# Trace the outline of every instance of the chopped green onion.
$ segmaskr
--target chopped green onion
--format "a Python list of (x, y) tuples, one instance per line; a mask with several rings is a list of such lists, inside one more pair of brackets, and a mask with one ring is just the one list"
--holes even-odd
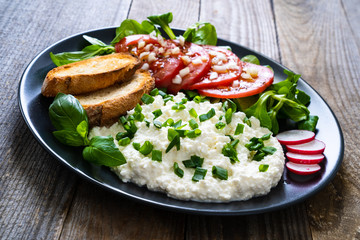
[(154, 119), (155, 119), (162, 115), (162, 113), (161, 109), (158, 109), (152, 112), (153, 116), (154, 114)]
[(161, 129), (162, 127), (162, 123), (160, 121), (156, 120), (154, 120), (153, 123), (156, 128)]
[(200, 115), (199, 118), (200, 122), (202, 122), (210, 119), (215, 116), (215, 110), (214, 108), (210, 108), (212, 109), (210, 110), (205, 114)]
[(152, 152), (153, 148), (153, 146), (149, 141), (145, 141), (143, 145), (142, 145), (138, 151), (144, 155), (146, 156), (147, 155), (151, 152)]
[(162, 160), (162, 151), (158, 150), (152, 150), (152, 160), (155, 161), (161, 162)]
[(186, 160), (182, 161), (185, 167), (187, 168), (191, 168), (202, 167), (202, 163), (203, 165), (204, 158), (198, 157), (200, 156), (192, 155), (190, 159), (188, 160)]
[(174, 120), (171, 118), (168, 119), (164, 122), (162, 126), (164, 127), (169, 126), (173, 126), (174, 124)]
[(184, 104), (188, 102), (188, 99), (186, 98), (182, 98), (181, 102), (179, 103)]
[(233, 112), (231, 108), (230, 108), (226, 110), (225, 117), (226, 123), (229, 124), (231, 122), (232, 118), (232, 116)]
[(217, 122), (215, 125), (216, 129), (220, 130), (224, 128), (226, 125), (224, 122)]
[(169, 101), (173, 101), (173, 96), (171, 95), (165, 95), (164, 97), (163, 95), (163, 100), (165, 104)]
[(121, 139), (129, 136), (129, 133), (127, 132), (119, 132), (118, 134), (117, 132), (116, 139), (117, 140), (119, 141)]
[(186, 133), (188, 130), (179, 129), (175, 129), (175, 130), (179, 135), (179, 137), (185, 137)]
[(132, 144), (135, 150), (139, 150), (141, 146), (140, 143), (133, 142), (133, 144)]
[(234, 135), (238, 135), (243, 133), (244, 127), (244, 125), (240, 123), (238, 123), (236, 128), (235, 131)]
[(196, 112), (194, 108), (191, 108), (189, 111), (189, 113), (192, 117), (197, 118), (198, 114)]
[(188, 100), (192, 100), (194, 97), (198, 96), (198, 93), (196, 91), (186, 90), (185, 91), (186, 96), (190, 99)]
[(195, 129), (199, 127), (198, 123), (193, 119), (192, 118), (189, 122), (189, 127), (190, 125), (191, 129)]
[(245, 117), (243, 121), (244, 123), (251, 127), (251, 122), (249, 118)]
[(130, 138), (129, 137), (125, 137), (125, 138), (120, 139), (118, 142), (120, 146), (125, 146), (129, 144), (130, 142)]
[(271, 133), (269, 133), (264, 135), (260, 138), (263, 140), (267, 140), (270, 139), (271, 135)]
[(266, 153), (261, 151), (257, 151), (255, 155), (253, 156), (253, 160), (256, 161), (261, 161), (266, 155)]
[(227, 145), (226, 143), (222, 149), (222, 153), (225, 157), (229, 157), (231, 163), (234, 164), (235, 162), (239, 162), (239, 160), (237, 156), (237, 152), (236, 149), (233, 144), (229, 143), (227, 143)]
[(266, 172), (268, 170), (269, 166), (268, 164), (263, 164), (259, 165), (259, 171), (262, 172)]
[(173, 124), (173, 126), (176, 130), (176, 128), (180, 128), (182, 123), (182, 120), (181, 119), (179, 120)]
[(136, 120), (141, 122), (142, 121), (144, 120), (144, 115), (140, 112), (142, 112), (142, 106), (141, 108), (140, 104), (137, 104), (135, 108), (134, 107), (134, 111), (135, 111), (133, 115), (129, 116), (129, 118), (131, 117)]
[(145, 119), (146, 126), (149, 127), (150, 126), (150, 122), (149, 121)]
[(119, 119), (120, 122), (124, 125), (127, 121), (127, 119), (123, 116), (122, 115)]
[(180, 167), (179, 169), (178, 163), (175, 162), (173, 166), (174, 170), (174, 172), (178, 177), (182, 178), (184, 176), (184, 172)]
[(167, 154), (175, 145), (178, 151), (179, 149), (180, 151), (180, 138), (179, 134), (175, 129), (169, 128), (168, 131), (168, 139), (170, 142), (169, 146), (167, 147), (166, 152)]
[(151, 97), (152, 96), (155, 96), (159, 94), (159, 89), (155, 88), (150, 92)]
[(225, 169), (218, 166), (213, 166), (212, 169), (212, 173), (213, 177), (218, 178), (221, 180), (227, 180), (228, 178), (228, 171)]
[(233, 113), (236, 112), (237, 108), (237, 106), (232, 100), (228, 99), (226, 99), (225, 102), (223, 102), (222, 108), (225, 113), (228, 109), (230, 109), (231, 108)]
[(141, 101), (145, 104), (150, 104), (154, 102), (154, 98), (151, 96), (147, 94), (144, 94), (141, 99)]
[(197, 129), (192, 130), (188, 130), (185, 135), (189, 138), (195, 138), (201, 135), (201, 130), (197, 128)]
[(207, 170), (199, 167), (198, 166), (195, 170), (194, 174), (192, 178), (193, 181), (197, 182), (205, 178), (205, 176), (207, 172)]
[(196, 103), (200, 103), (205, 101), (206, 100), (206, 96), (195, 96), (193, 99), (194, 102)]
[(185, 109), (186, 107), (184, 104), (180, 103), (175, 103), (177, 104), (173, 105), (171, 109), (174, 110), (179, 111)]
[(267, 155), (271, 155), (277, 151), (278, 150), (274, 147), (268, 146), (267, 147), (263, 147), (261, 150), (267, 154)]

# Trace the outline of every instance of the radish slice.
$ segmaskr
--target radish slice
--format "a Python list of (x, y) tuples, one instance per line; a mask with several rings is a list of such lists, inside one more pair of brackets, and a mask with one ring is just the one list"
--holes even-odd
[(322, 168), (317, 164), (299, 164), (291, 162), (288, 162), (286, 163), (287, 169), (296, 174), (303, 175), (307, 175), (312, 174), (319, 171)]
[(315, 139), (315, 140), (312, 141), (307, 143), (295, 145), (286, 145), (287, 150), (294, 153), (307, 154), (319, 154), (323, 153), (325, 148), (325, 144), (321, 141)]
[(287, 130), (289, 131), (282, 132), (276, 135), (276, 137), (281, 144), (286, 145), (292, 145), (306, 143), (311, 141), (314, 140), (315, 136), (315, 133), (311, 131), (305, 130)]
[(322, 154), (318, 154), (308, 155), (289, 152), (288, 153), (287, 151), (286, 156), (290, 161), (294, 163), (305, 164), (315, 164), (319, 163), (324, 159), (324, 155)]

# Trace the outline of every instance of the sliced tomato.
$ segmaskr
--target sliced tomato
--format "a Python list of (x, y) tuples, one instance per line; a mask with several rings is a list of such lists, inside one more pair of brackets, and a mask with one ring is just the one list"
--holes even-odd
[(188, 89), (188, 87), (194, 84), (199, 81), (206, 74), (207, 74), (210, 69), (211, 65), (210, 56), (206, 50), (203, 47), (193, 43), (186, 42), (183, 47), (179, 45), (181, 44), (178, 44), (184, 57), (188, 57), (190, 61), (186, 64), (184, 68), (188, 67), (189, 73), (182, 77), (181, 83), (177, 84), (171, 82), (169, 85), (167, 90), (171, 93), (176, 93), (182, 89)]
[[(224, 86), (220, 86), (213, 88), (199, 89), (198, 92), (203, 95), (211, 97), (222, 98), (238, 98), (250, 96), (258, 94), (264, 91), (268, 87), (272, 84), (274, 78), (274, 74), (271, 69), (263, 66), (247, 63), (242, 62), (243, 68), (243, 72), (238, 80), (233, 81), (232, 84)], [(257, 72), (257, 76), (249, 78), (250, 73), (255, 73), (253, 72)]]
[[(124, 38), (118, 43), (115, 46), (116, 52), (129, 52), (134, 55), (138, 57), (145, 63), (149, 65), (149, 70), (155, 79), (156, 85), (158, 87), (168, 87), (172, 83), (172, 79), (177, 75), (182, 68), (184, 68), (184, 65), (180, 57), (182, 54), (180, 48), (178, 52), (171, 50), (177, 48), (176, 44), (169, 40), (159, 40), (149, 36), (150, 35), (131, 35)], [(149, 54), (153, 54), (155, 57), (155, 59), (149, 59)], [(139, 44), (142, 40), (145, 43), (139, 46)]]
[(129, 46), (133, 46), (137, 45), (140, 40), (144, 41), (147, 44), (151, 43), (152, 44), (159, 44), (158, 40), (154, 38), (150, 37), (150, 35), (140, 34), (136, 35), (132, 35), (125, 37), (115, 45), (115, 51), (118, 52), (126, 52), (129, 50)]
[(202, 77), (200, 81), (190, 86), (189, 89), (193, 89), (210, 88), (218, 86), (227, 85), (231, 83), (235, 80), (239, 78), (242, 70), (242, 64), (239, 58), (232, 52), (226, 49), (220, 47), (214, 46), (203, 46), (204, 48), (209, 54), (211, 58), (211, 68), (206, 75)]

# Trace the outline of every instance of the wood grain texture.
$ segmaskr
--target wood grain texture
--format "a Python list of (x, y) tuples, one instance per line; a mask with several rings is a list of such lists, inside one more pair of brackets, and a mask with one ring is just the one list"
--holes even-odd
[[(0, 131), (1, 135), (0, 144), (0, 239), (57, 239), (62, 231), (62, 226), (69, 209), (77, 183), (77, 176), (62, 166), (52, 157), (44, 151), (31, 134), (22, 118), (18, 107), (17, 90), (20, 77), (26, 66), (36, 54), (53, 43), (72, 34), (94, 28), (113, 25), (126, 17), (130, 1), (108, 1), (105, 5), (95, 1), (1, 1), (0, 30), (0, 49), (1, 53), (0, 86), (1, 91), (0, 98), (1, 103), (0, 110)], [(118, 8), (108, 8), (115, 4)], [(82, 9), (80, 18), (78, 9)]]
[(360, 60), (359, 48), (353, 33), (353, 27), (347, 20), (347, 16), (340, 1), (280, 1), (274, 1), (276, 17), (283, 63), (302, 75), (320, 94), (327, 101), (339, 120), (345, 137), (345, 155), (341, 169), (334, 180), (324, 190), (308, 201), (308, 211), (313, 237), (317, 239), (349, 239), (358, 238), (360, 222), (359, 216), (360, 210), (359, 198), (360, 190), (359, 164), (360, 154), (359, 147), (360, 141), (358, 137), (360, 130), (359, 126), (360, 120), (360, 101), (359, 86), (360, 72), (359, 68)]
[[(360, 19), (358, 0), (306, 0), (244, 0), (208, 1), (194, 0), (180, 1), (172, 0), (148, 1), (144, 0), (74, 1), (69, 0), (41, 1), (0, 0), (0, 102), (0, 235), (0, 239), (312, 239), (360, 239), (360, 203), (359, 150), (360, 96), (358, 92), (360, 81), (359, 23)], [(149, 15), (163, 13), (171, 10), (174, 15), (173, 27), (184, 28), (198, 21), (209, 21), (216, 26), (219, 37), (244, 45), (276, 60), (302, 75), (320, 94), (329, 104), (340, 121), (345, 137), (345, 158), (339, 173), (325, 189), (304, 203), (280, 211), (250, 216), (230, 217), (200, 216), (169, 212), (140, 204), (104, 190), (78, 177), (45, 152), (35, 140), (22, 118), (17, 103), (18, 85), (22, 72), (34, 56), (46, 47), (65, 37), (85, 30), (118, 25), (127, 17), (143, 21)]]

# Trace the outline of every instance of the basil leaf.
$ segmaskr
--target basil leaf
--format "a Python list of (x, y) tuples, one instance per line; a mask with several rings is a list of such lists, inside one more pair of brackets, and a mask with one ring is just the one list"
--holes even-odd
[(83, 38), (87, 40), (89, 43), (93, 45), (104, 46), (104, 47), (107, 46), (105, 43), (98, 39), (85, 35), (83, 35)]
[(198, 22), (193, 25), (186, 30), (183, 35), (186, 41), (198, 44), (205, 45), (216, 45), (217, 43), (217, 35), (215, 27), (211, 24), (207, 22)]
[(90, 141), (90, 145), (83, 150), (83, 158), (88, 161), (95, 164), (99, 165), (110, 166), (108, 167), (118, 166), (126, 163), (126, 159), (116, 146), (115, 146), (113, 137), (109, 136), (94, 136)]
[(58, 130), (54, 135), (59, 141), (68, 145), (75, 146), (87, 145), (88, 143), (87, 134), (88, 136), (88, 120), (86, 112), (77, 99), (71, 95), (67, 95), (62, 93), (58, 93), (53, 102), (49, 108), (49, 116), (52, 123), (54, 127)]
[(242, 56), (241, 61), (250, 63), (258, 65), (260, 65), (260, 61), (259, 60), (256, 56), (252, 55), (247, 55), (243, 57)]

